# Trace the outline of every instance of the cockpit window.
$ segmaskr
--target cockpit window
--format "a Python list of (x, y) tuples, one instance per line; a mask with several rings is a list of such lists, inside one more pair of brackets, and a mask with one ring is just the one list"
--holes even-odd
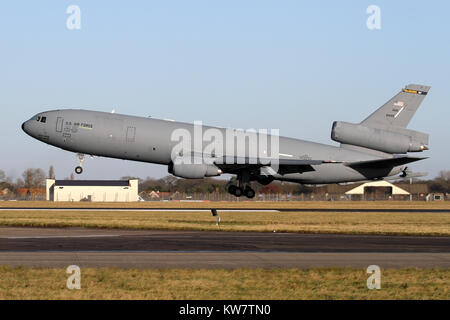
[(46, 117), (45, 116), (41, 117), (41, 118), (40, 122), (45, 123), (46, 123)]
[(39, 122), (41, 118), (40, 116), (37, 116), (36, 120)]

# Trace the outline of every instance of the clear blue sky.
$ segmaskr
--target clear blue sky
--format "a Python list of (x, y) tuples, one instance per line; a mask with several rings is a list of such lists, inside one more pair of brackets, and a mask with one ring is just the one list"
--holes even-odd
[[(20, 130), (21, 123), (37, 112), (61, 107), (84, 108), (130, 114), (188, 121), (201, 120), (206, 124), (243, 128), (279, 128), (281, 134), (331, 144), (330, 131), (333, 120), (358, 122), (389, 99), (405, 85), (409, 83), (431, 84), (432, 88), (409, 127), (430, 133), (431, 159), (412, 165), (416, 171), (428, 171), (433, 178), (441, 169), (449, 169), (450, 71), (450, 3), (446, 1), (264, 1), (258, 0), (234, 1), (121, 1), (81, 0), (25, 1), (3, 1), (0, 5), (0, 134), (1, 151), (0, 166), (8, 175), (18, 178), (26, 167), (40, 167), (47, 170), (50, 164), (55, 164), (57, 179), (69, 176), (77, 162), (73, 154), (35, 141)], [(100, 158), (85, 161), (85, 178), (117, 178), (125, 175), (162, 177), (167, 172), (163, 166)], [(366, 9), (371, 3), (381, 8), (381, 30), (368, 30)], [(81, 8), (81, 30), (68, 30), (66, 8), (73, 4)]]

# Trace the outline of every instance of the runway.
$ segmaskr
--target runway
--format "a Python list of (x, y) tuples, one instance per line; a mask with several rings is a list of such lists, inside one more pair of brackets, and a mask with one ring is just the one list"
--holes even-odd
[(216, 206), (209, 208), (175, 208), (177, 207), (170, 208), (166, 207), (154, 208), (144, 208), (140, 207), (130, 208), (122, 208), (112, 207), (108, 208), (102, 207), (71, 207), (60, 208), (50, 207), (0, 207), (0, 211), (57, 211), (76, 211), (93, 212), (98, 211), (121, 212), (210, 212), (212, 208), (213, 208), (221, 212), (344, 212), (375, 212), (410, 213), (450, 213), (450, 209), (422, 208), (385, 208), (387, 209), (379, 208), (282, 208), (260, 209), (236, 208), (231, 208)]
[(281, 233), (233, 232), (165, 231), (147, 231), (71, 228), (32, 228), (0, 227), (0, 265), (19, 265), (49, 267), (62, 267), (74, 264), (84, 267), (104, 267), (109, 266), (131, 268), (166, 267), (216, 268), (256, 267), (267, 268), (281, 267), (304, 268), (323, 266), (330, 267), (335, 266), (366, 267), (373, 263), (385, 268), (412, 267), (450, 267), (450, 237), (383, 236)]

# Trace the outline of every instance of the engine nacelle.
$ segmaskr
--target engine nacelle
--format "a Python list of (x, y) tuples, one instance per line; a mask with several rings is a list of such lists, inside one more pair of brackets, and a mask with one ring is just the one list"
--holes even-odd
[(224, 172), (216, 166), (212, 164), (191, 164), (179, 163), (178, 164), (176, 160), (175, 163), (171, 162), (168, 167), (168, 172), (178, 177), (190, 179), (197, 179), (206, 177), (219, 176)]
[(390, 153), (420, 152), (429, 149), (425, 146), (428, 144), (428, 135), (426, 134), (415, 131), (402, 128), (396, 128), (399, 132), (392, 131), (387, 129), (372, 128), (361, 125), (344, 122), (335, 122), (333, 124), (331, 135), (332, 140), (346, 144), (358, 146)]
[(259, 175), (256, 179), (258, 183), (262, 184), (263, 185), (267, 185), (274, 181), (274, 177), (270, 176)]

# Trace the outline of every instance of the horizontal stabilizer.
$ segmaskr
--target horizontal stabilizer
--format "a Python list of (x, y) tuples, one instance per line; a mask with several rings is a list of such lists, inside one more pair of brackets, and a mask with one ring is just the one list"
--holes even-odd
[(397, 176), (393, 176), (384, 178), (384, 180), (389, 180), (387, 181), (394, 180), (398, 180), (402, 181), (403, 180), (407, 180), (412, 178), (416, 178), (423, 177), (428, 175), (428, 173), (424, 172), (420, 172), (418, 173), (414, 173), (408, 174), (404, 176), (403, 175)]
[(370, 160), (366, 161), (362, 161), (346, 163), (345, 165), (354, 168), (387, 168), (399, 166), (409, 163), (421, 160), (427, 159), (427, 157), (415, 157), (401, 156), (397, 157), (382, 159)]

